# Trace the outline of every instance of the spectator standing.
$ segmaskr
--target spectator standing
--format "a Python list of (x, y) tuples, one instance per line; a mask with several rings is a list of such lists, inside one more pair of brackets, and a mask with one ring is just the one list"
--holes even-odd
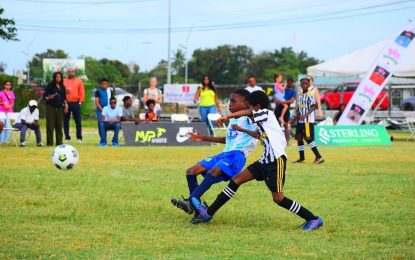
[(315, 101), (317, 105), (317, 111), (318, 109), (317, 116), (317, 117), (321, 119), (323, 116), (322, 108), (321, 105), (321, 101), (320, 94), (318, 88), (313, 85), (314, 80), (312, 76), (309, 75), (305, 78), (309, 79), (310, 83), (310, 87), (309, 89), (313, 94)]
[(205, 75), (202, 79), (202, 85), (198, 87), (194, 99), (194, 103), (197, 103), (200, 97), (199, 109), (200, 115), (201, 120), (206, 123), (209, 129), (210, 135), (213, 135), (213, 129), (209, 125), (207, 115), (213, 113), (220, 112), (220, 106), (218, 96), (216, 90), (209, 77), (209, 76)]
[(106, 146), (107, 144), (107, 131), (110, 130), (114, 130), (114, 135), (112, 141), (112, 145), (115, 146), (119, 146), (118, 140), (118, 136), (121, 125), (120, 120), (121, 122), (122, 111), (121, 107), (117, 107), (116, 102), (117, 102), (115, 97), (111, 97), (110, 100), (110, 105), (109, 106), (105, 106), (102, 111), (102, 119), (100, 129), (101, 133), (100, 135), (101, 137), (100, 146)]
[(30, 100), (27, 107), (23, 108), (19, 113), (13, 126), (15, 128), (20, 130), (20, 147), (24, 147), (26, 146), (25, 142), (26, 134), (27, 129), (31, 129), (35, 131), (36, 141), (37, 146), (44, 146), (41, 142), (41, 134), (39, 122), (39, 114), (38, 105), (35, 100)]
[(285, 101), (282, 101), (281, 104), (276, 107), (275, 112), (276, 117), (279, 118), (281, 117), (281, 113), (283, 109), (283, 104), (287, 105), (288, 107), (287, 111), (283, 117), (284, 122), (283, 122), (286, 140), (288, 144), (289, 139), (290, 129), (290, 105), (295, 101), (297, 94), (296, 89), (295, 91), (294, 83), (293, 79), (289, 78), (288, 77), (284, 97)]
[[(150, 87), (144, 90), (143, 97), (143, 101), (145, 105), (149, 99), (154, 100), (156, 105), (155, 106), (155, 111), (159, 117), (161, 113), (161, 105), (163, 101), (162, 92), (157, 87), (157, 79), (154, 75), (153, 78), (152, 76), (149, 83), (150, 85)], [(145, 110), (146, 108), (146, 112), (148, 111), (148, 107), (146, 105)]]
[(248, 85), (245, 89), (249, 91), (251, 93), (255, 91), (263, 91), (264, 93), (264, 90), (260, 87), (256, 85), (256, 80), (255, 76), (251, 75), (248, 78)]
[(108, 80), (103, 78), (100, 82), (100, 86), (96, 89), (95, 95), (96, 113), (98, 125), (98, 130), (100, 138), (100, 139), (104, 138), (101, 135), (102, 131), (101, 129), (102, 123), (101, 125), (102, 119), (102, 112), (104, 107), (109, 105), (110, 98), (112, 97), (112, 92), (110, 88), (108, 88)]
[(0, 136), (2, 132), (6, 122), (6, 114), (4, 112), (0, 112)]
[(54, 72), (52, 81), (48, 85), (45, 90), (43, 97), (46, 101), (46, 122), (47, 146), (53, 146), (54, 143), (53, 135), (55, 131), (56, 137), (56, 145), (62, 144), (63, 134), (63, 127), (64, 113), (68, 113), (68, 105), (66, 99), (66, 91), (63, 82), (63, 76), (61, 72)]
[[(13, 112), (13, 108), (15, 99), (15, 97), (14, 93), (12, 89), (12, 85), (11, 81), (6, 81), (4, 82), (3, 83), (3, 88), (0, 92), (0, 112), (4, 112), (7, 117), (7, 113), (9, 113)], [(9, 130), (4, 130), (0, 135), (0, 143), (4, 142), (8, 142), (10, 133)], [(11, 127), (8, 120), (5, 120), (5, 122), (4, 127), (9, 128)]]
[(81, 143), (82, 141), (82, 135), (81, 112), (81, 105), (85, 100), (85, 91), (83, 83), (81, 79), (75, 77), (75, 70), (72, 68), (68, 68), (67, 73), (67, 78), (64, 79), (64, 84), (66, 91), (66, 97), (68, 105), (68, 112), (64, 116), (64, 128), (65, 140), (69, 141), (71, 139), (70, 135), (69, 126), (70, 119), (72, 113), (76, 126), (76, 137), (78, 142)]

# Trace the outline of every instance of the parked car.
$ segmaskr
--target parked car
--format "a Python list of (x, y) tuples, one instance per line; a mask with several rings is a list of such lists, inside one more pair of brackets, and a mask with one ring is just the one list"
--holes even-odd
[[(333, 90), (329, 90), (325, 92), (321, 97), (321, 103), (323, 109), (339, 109), (341, 102), (341, 98), (342, 88), (344, 92), (343, 97), (343, 102), (346, 106), (348, 104), (359, 84), (359, 82), (348, 82), (338, 86)], [(383, 90), (378, 96), (372, 106), (372, 109), (376, 108), (379, 102), (383, 99), (382, 103), (380, 105), (379, 110), (388, 110), (388, 100), (387, 91)], [(386, 96), (383, 100), (384, 94)]]
[[(114, 95), (117, 101), (117, 106), (122, 106), (123, 104), (123, 99), (125, 96), (129, 96), (132, 97), (132, 106), (133, 110), (139, 110), (140, 101), (139, 98), (138, 98), (131, 93), (127, 92), (127, 91), (120, 87), (113, 87)], [(93, 90), (93, 100), (95, 99), (95, 95), (96, 89), (95, 87)]]
[(402, 100), (400, 104), (400, 109), (404, 111), (415, 111), (415, 96), (414, 96)]

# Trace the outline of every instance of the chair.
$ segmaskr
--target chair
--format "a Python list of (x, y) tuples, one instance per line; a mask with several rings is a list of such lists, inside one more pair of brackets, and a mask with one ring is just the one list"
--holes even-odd
[(186, 114), (172, 114), (171, 117), (171, 121), (172, 123), (177, 122), (185, 122), (190, 123), (190, 120), (188, 115)]
[(413, 138), (415, 142), (415, 118), (406, 118), (406, 121), (407, 125), (412, 137), (408, 137), (407, 140), (410, 140), (408, 139)]
[(145, 120), (146, 119), (145, 116), (146, 113), (140, 113), (139, 116), (140, 121), (141, 120)]
[(217, 120), (222, 117), (222, 115), (218, 113), (212, 113), (207, 115), (209, 125), (213, 132), (213, 135), (216, 136), (220, 133), (224, 132), (226, 134), (227, 127), (226, 126), (224, 123), (220, 126), (217, 126), (216, 123)]
[[(19, 114), (18, 112), (12, 112), (6, 114), (6, 123), (7, 127), (4, 127), (3, 130), (7, 130), (11, 132), (9, 138), (14, 142), (17, 147), (18, 145), (18, 139), (16, 139), (15, 134), (16, 132), (20, 132), (20, 129), (14, 128), (13, 125), (17, 118)], [(26, 135), (27, 135), (26, 139), (27, 141), (30, 137), (31, 133), (31, 129), (27, 129)]]

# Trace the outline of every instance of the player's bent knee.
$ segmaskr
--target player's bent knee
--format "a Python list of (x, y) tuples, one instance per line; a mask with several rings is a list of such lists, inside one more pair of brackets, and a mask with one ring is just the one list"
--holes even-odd
[(206, 173), (212, 175), (214, 177), (218, 177), (222, 175), (222, 171), (218, 168), (213, 168), (211, 169)]
[(281, 192), (277, 193), (273, 193), (272, 195), (273, 197), (273, 201), (278, 204), (282, 203), (281, 202), (284, 198), (284, 194)]

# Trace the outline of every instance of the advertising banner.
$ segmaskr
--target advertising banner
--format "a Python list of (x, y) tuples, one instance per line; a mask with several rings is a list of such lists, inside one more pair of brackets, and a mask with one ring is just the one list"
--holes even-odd
[(190, 132), (198, 132), (203, 135), (208, 135), (207, 125), (203, 122), (187, 123), (174, 123), (164, 122), (142, 123), (136, 124), (132, 122), (121, 122), (126, 146), (206, 146), (211, 144), (208, 142), (195, 142), (190, 139), (187, 134)]
[(364, 119), (366, 115), (370, 110), (373, 103), (395, 71), (406, 51), (408, 46), (413, 43), (413, 39), (415, 38), (415, 22), (408, 25), (388, 42), (372, 66), (365, 78), (361, 82), (355, 92), (345, 109), (337, 124), (338, 125), (360, 125)]
[(61, 72), (65, 74), (66, 70), (69, 68), (74, 68), (76, 77), (78, 77), (82, 79), (86, 79), (85, 66), (85, 60), (83, 59), (50, 59), (44, 58), (43, 61), (43, 68), (44, 78), (46, 82), (47, 82), (51, 81), (53, 73), (56, 72)]
[(164, 87), (164, 91), (163, 96), (165, 104), (166, 103), (177, 103), (187, 105), (194, 104), (194, 97), (199, 84), (165, 84)]
[(345, 126), (324, 126), (316, 125), (315, 128), (315, 141), (318, 146), (360, 146), (383, 145), (391, 145), (390, 138), (384, 126), (378, 125)]

